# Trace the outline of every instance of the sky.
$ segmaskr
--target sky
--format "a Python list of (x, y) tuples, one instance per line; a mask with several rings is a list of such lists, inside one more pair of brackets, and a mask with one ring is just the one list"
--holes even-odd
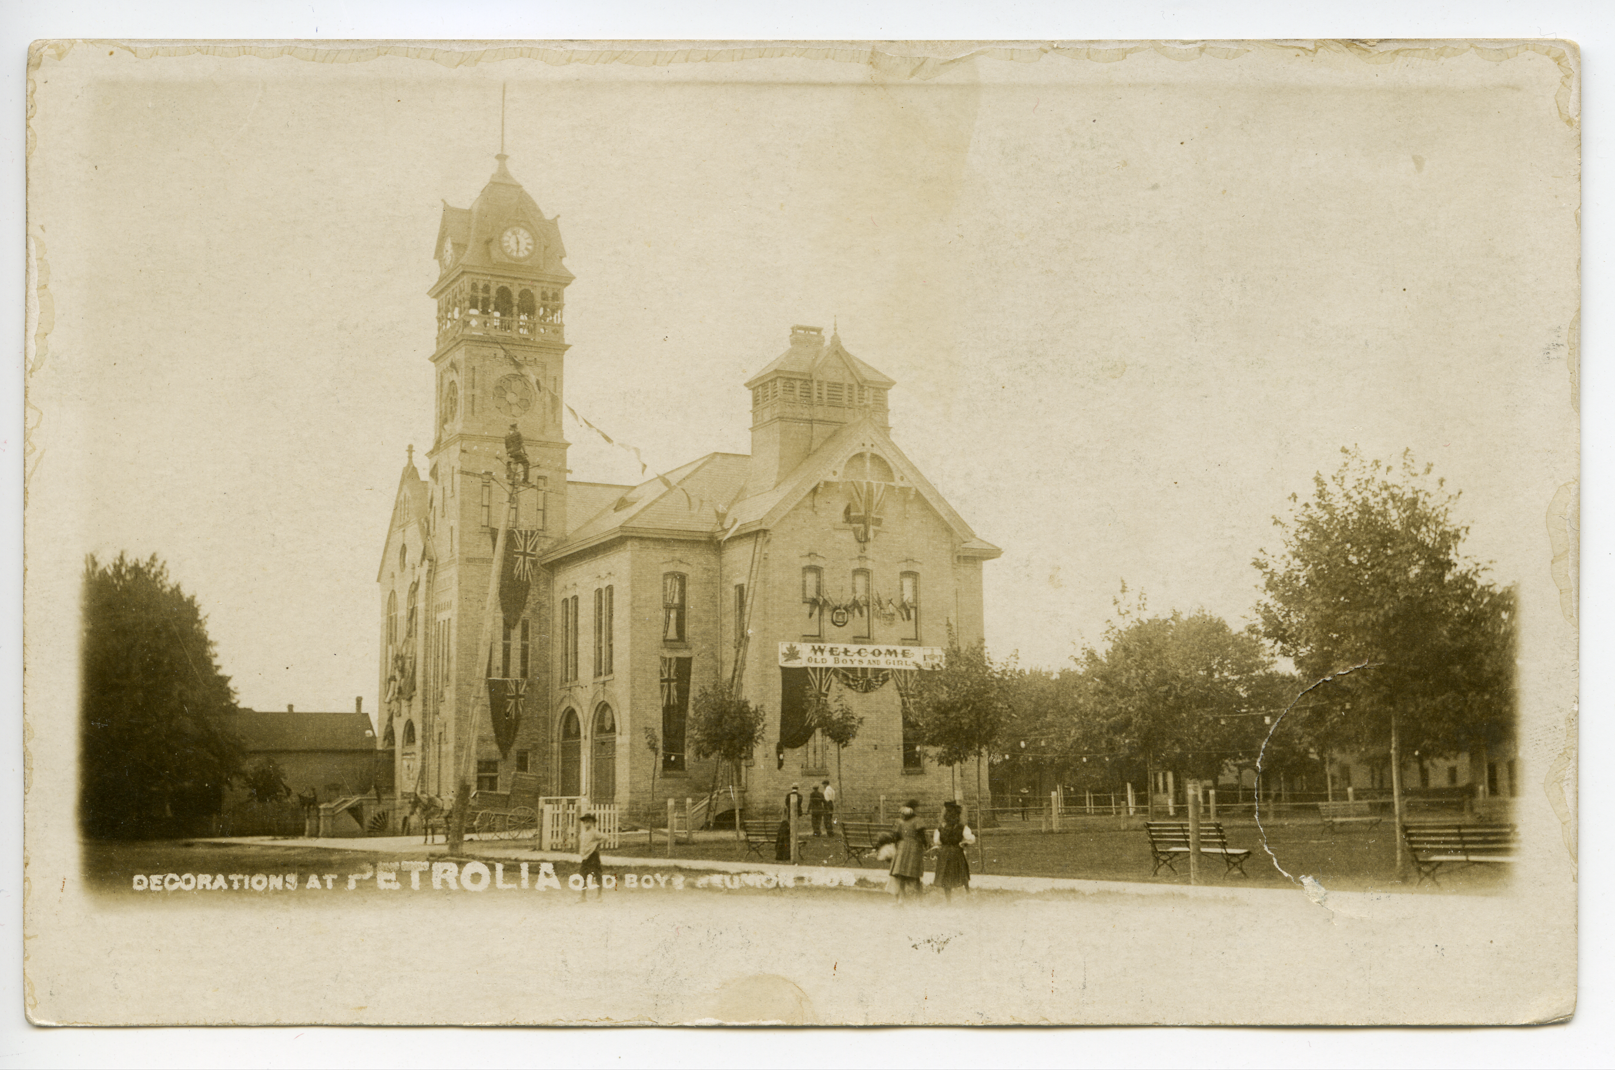
[[(204, 607), (223, 669), (251, 708), (376, 709), (379, 556), (407, 446), (431, 443), (434, 245), (442, 202), (467, 207), (493, 172), (503, 88), (510, 170), (559, 226), (568, 252), (566, 402), (663, 471), (713, 450), (748, 451), (749, 398), (740, 384), (783, 350), (792, 324), (835, 326), (849, 351), (897, 381), (890, 400), (894, 438), (981, 537), (1005, 549), (985, 570), (986, 635), (992, 652), (1053, 669), (1101, 635), (1123, 581), (1159, 611), (1206, 609), (1242, 626), (1259, 596), (1252, 557), (1279, 544), (1272, 520), (1351, 444), (1381, 459), (1409, 450), (1457, 489), (1471, 549), (1501, 583), (1546, 584), (1544, 513), (1555, 489), (1576, 474), (1567, 402), (1576, 269), (1575, 131), (1555, 114), (1560, 71), (1546, 56), (1363, 59), (1275, 47), (1225, 55), (983, 57), (924, 72), (785, 57), (670, 65), (562, 64), (518, 56), (466, 66), (395, 56), (339, 65), (292, 58), (74, 54), (45, 67), (29, 231), (48, 270), (52, 324), (31, 388), (42, 449), (30, 478), (30, 567), (69, 576), (86, 555), (159, 554)], [(636, 483), (637, 462), (569, 420), (573, 477)]]

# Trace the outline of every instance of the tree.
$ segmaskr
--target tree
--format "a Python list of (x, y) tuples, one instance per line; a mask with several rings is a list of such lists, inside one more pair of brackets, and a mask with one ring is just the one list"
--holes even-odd
[[(741, 762), (750, 756), (762, 735), (765, 712), (762, 706), (750, 702), (737, 694), (726, 683), (701, 689), (693, 701), (688, 729), (689, 749), (698, 758), (716, 758), (734, 773)], [(712, 791), (717, 791), (716, 772)]]
[(140, 562), (121, 555), (107, 566), (88, 556), (85, 567), (81, 712), (80, 825), (85, 835), (101, 838), (135, 838), (177, 831), (191, 820), (218, 812), (224, 790), (241, 767), (242, 750), (221, 722), (223, 715), (235, 708), (234, 692), (215, 661), (214, 648), (197, 602), (169, 578), (166, 566), (154, 556)]
[[(1258, 607), (1262, 630), (1293, 662), (1324, 708), (1315, 715), (1317, 740), (1324, 746), (1390, 754), (1395, 820), (1403, 822), (1402, 756), (1409, 748), (1424, 754), (1447, 754), (1499, 742), (1513, 731), (1514, 592), (1489, 585), (1482, 566), (1461, 553), (1469, 529), (1452, 518), (1459, 494), (1446, 492), (1443, 479), (1428, 482), (1433, 465), (1419, 469), (1406, 451), (1399, 466), (1368, 459), (1352, 447), (1334, 476), (1315, 475), (1313, 496), (1304, 503), (1291, 494), (1292, 515), (1274, 519), (1283, 543), (1282, 554), (1260, 553), (1253, 563), (1262, 576), (1265, 597)], [(1404, 847), (1397, 837), (1399, 864)]]
[(263, 757), (252, 761), (243, 772), (244, 785), (254, 803), (262, 805), (291, 795), (291, 790), (285, 782), (282, 769), (273, 758)]
[(1127, 606), (1125, 586), (1116, 603), (1119, 618), (1107, 626), (1103, 653), (1089, 645), (1075, 658), (1096, 723), (1093, 735), (1108, 754), (1126, 764), (1142, 763), (1146, 776), (1158, 769), (1173, 770), (1191, 779), (1214, 780), (1229, 762), (1256, 754), (1266, 723), (1261, 718), (1279, 698), (1272, 658), (1254, 630), (1234, 631), (1225, 621), (1204, 611), (1146, 617), (1143, 599)]
[(837, 793), (845, 800), (842, 784), (842, 750), (852, 743), (862, 726), (863, 718), (857, 715), (843, 697), (837, 695), (833, 700), (819, 692), (811, 683), (806, 688), (806, 722), (809, 727), (823, 732), (826, 738), (837, 746)]
[[(933, 749), (937, 762), (955, 766), (975, 757), (979, 824), (985, 824), (991, 808), (982, 803), (982, 764), (1001, 737), (1006, 720), (1010, 715), (1007, 680), (1014, 670), (1013, 662), (996, 666), (986, 653), (984, 642), (962, 647), (951, 633), (946, 659), (941, 668), (917, 672), (910, 716), (922, 744)], [(978, 835), (978, 866), (984, 858), (984, 837)]]

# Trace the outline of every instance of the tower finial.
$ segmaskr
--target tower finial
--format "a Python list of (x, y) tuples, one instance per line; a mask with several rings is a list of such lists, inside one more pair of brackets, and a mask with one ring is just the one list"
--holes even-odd
[(407, 446), (408, 465), (413, 466), (413, 456), (414, 448), (412, 443)]
[(501, 92), (501, 124), (500, 153), (502, 157), (505, 153), (505, 130), (506, 108), (506, 95), (508, 83), (502, 83)]

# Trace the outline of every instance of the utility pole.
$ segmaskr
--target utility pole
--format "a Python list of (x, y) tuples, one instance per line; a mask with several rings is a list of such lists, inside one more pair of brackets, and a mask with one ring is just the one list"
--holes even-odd
[[(447, 838), (447, 853), (452, 856), (462, 855), (465, 832), (471, 797), (471, 778), (477, 751), (478, 712), (487, 699), (487, 675), (490, 668), (495, 630), (495, 619), (499, 613), (499, 588), (510, 521), (518, 501), (518, 487), (514, 479), (514, 463), (507, 461), (507, 484), (501, 483), (506, 492), (505, 508), (501, 512), (494, 547), (487, 594), (477, 649), (481, 654), (473, 668), (474, 680), (470, 702), (464, 710), (455, 709), (455, 746), (464, 750), (456, 763), (455, 794)], [(484, 473), (496, 483), (501, 482), (490, 473)]]

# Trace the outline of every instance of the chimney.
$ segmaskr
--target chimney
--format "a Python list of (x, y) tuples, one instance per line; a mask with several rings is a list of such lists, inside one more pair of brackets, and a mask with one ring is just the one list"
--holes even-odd
[(362, 703), (363, 701), (362, 696), (356, 696), (355, 701), (355, 710), (357, 714), (363, 714)]
[(287, 704), (287, 713), (294, 713), (294, 706), (291, 704)]

